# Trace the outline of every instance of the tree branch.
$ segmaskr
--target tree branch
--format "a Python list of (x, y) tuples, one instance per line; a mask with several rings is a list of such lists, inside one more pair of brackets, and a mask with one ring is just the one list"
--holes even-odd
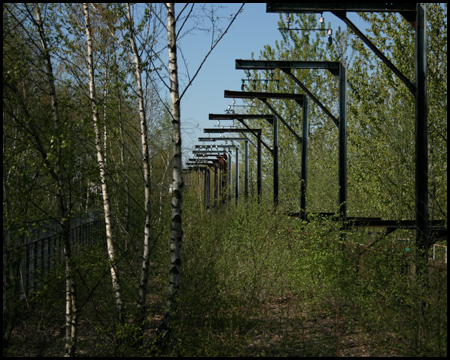
[(237, 17), (241, 12), (245, 4), (244, 2), (242, 5), (235, 15), (226, 29), (222, 34), (216, 41), (204, 58), (193, 77), (188, 84), (180, 96), (178, 100), (179, 101), (180, 101), (187, 90), (191, 85), (198, 74), (203, 65), (206, 61), (212, 51), (227, 32)]

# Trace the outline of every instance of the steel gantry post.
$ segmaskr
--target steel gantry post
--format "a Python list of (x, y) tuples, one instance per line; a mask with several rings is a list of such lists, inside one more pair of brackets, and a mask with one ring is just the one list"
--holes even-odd
[[(338, 3), (318, 3), (314, 4), (306, 3), (294, 3), (267, 3), (267, 12), (314, 13), (322, 13), (326, 11), (330, 11), (343, 20), (370, 49), (401, 79), (415, 98), (415, 208), (416, 242), (418, 248), (421, 253), (419, 257), (426, 258), (426, 252), (431, 244), (429, 237), (428, 190), (428, 182), (427, 111), (427, 59), (426, 55), (427, 47), (427, 27), (426, 4), (422, 3), (363, 3), (348, 2)], [(375, 47), (373, 43), (346, 17), (346, 13), (351, 11), (368, 12), (399, 12), (415, 29), (415, 84), (408, 79), (399, 69), (394, 66), (380, 50)]]
[(225, 183), (225, 179), (223, 179), (224, 174), (222, 173), (224, 172), (230, 174), (231, 164), (227, 167), (227, 162), (223, 163), (222, 164), (221, 158), (225, 160), (227, 160), (227, 155), (225, 155), (225, 151), (214, 150), (208, 149), (202, 149), (200, 150), (193, 150), (194, 155), (197, 156), (201, 157), (212, 156), (216, 156), (219, 160), (220, 177), (221, 181), (218, 183), (220, 184), (219, 189), (219, 193), (222, 194), (224, 190), (223, 191), (223, 187), (228, 193), (232, 193), (229, 189), (231, 186), (231, 177), (229, 177), (230, 179), (230, 183), (228, 188), (221, 183)]
[(238, 201), (239, 195), (239, 150), (237, 147), (235, 150), (236, 168), (235, 175), (236, 179), (235, 190), (235, 196), (236, 206)]
[[(219, 199), (219, 195), (221, 191), (221, 181), (223, 174), (223, 166), (222, 161), (226, 161), (223, 155), (217, 155), (213, 158), (207, 158), (208, 155), (204, 154), (197, 154), (195, 155), (203, 158), (201, 160), (193, 159), (189, 159), (190, 163), (187, 163), (187, 165), (201, 165), (214, 166), (213, 171), (214, 169), (214, 198), (215, 206), (217, 206)], [(219, 175), (218, 170), (220, 170), (220, 179), (218, 179)]]
[(208, 167), (207, 167), (205, 168), (204, 169), (204, 204), (205, 210), (210, 208), (210, 171)]
[[(271, 153), (273, 157), (273, 174), (274, 178), (273, 189), (274, 204), (277, 205), (278, 203), (279, 186), (278, 175), (278, 120), (276, 116), (272, 115), (234, 114), (209, 114), (209, 120), (237, 120), (241, 122), (246, 128), (246, 129), (251, 130), (250, 127), (243, 121), (248, 119), (255, 120), (261, 119), (262, 120), (267, 120), (273, 127), (273, 149), (271, 149), (261, 140), (262, 145), (264, 145)], [(258, 135), (254, 133), (255, 137)], [(248, 183), (248, 177), (247, 180)]]
[[(213, 145), (195, 145), (195, 149), (200, 149), (207, 152), (220, 152), (218, 149), (220, 148), (226, 150), (228, 154), (230, 157), (228, 169), (229, 181), (229, 199), (231, 202), (232, 196), (232, 190), (231, 192), (232, 186), (232, 149), (235, 148), (237, 152), (238, 150), (238, 146), (234, 145), (222, 145), (217, 144)], [(196, 151), (198, 150), (194, 150), (194, 154)]]
[[(302, 94), (280, 93), (254, 92), (247, 92), (231, 91), (225, 90), (224, 95), (227, 98), (242, 98), (257, 99), (264, 103), (273, 113), (273, 137), (274, 147), (272, 152), (274, 161), (274, 204), (278, 205), (279, 193), (278, 170), (278, 150), (279, 146), (278, 141), (278, 119), (281, 121), (302, 145), (302, 150), (307, 144), (307, 139), (304, 141), (281, 116), (267, 101), (267, 99), (283, 99), (294, 100), (301, 106), (303, 106), (303, 125), (308, 123), (308, 107), (304, 104), (307, 98)], [(301, 177), (301, 194), (306, 194), (306, 175), (307, 151), (303, 151), (301, 158), (301, 166), (302, 172)], [(300, 205), (301, 213), (306, 214), (306, 195), (300, 198)]]
[[(346, 115), (346, 100), (347, 96), (346, 85), (346, 70), (345, 65), (339, 62), (327, 61), (276, 61), (254, 60), (245, 60), (237, 59), (235, 68), (247, 70), (270, 70), (279, 69), (289, 75), (312, 100), (324, 111), (327, 116), (331, 118), (339, 130), (339, 187), (338, 202), (340, 218), (345, 224), (347, 207), (347, 162)], [(291, 69), (328, 69), (339, 81), (339, 119), (332, 115), (330, 111), (292, 74)], [(296, 94), (289, 94), (292, 96), (298, 95)]]
[(301, 171), (300, 208), (300, 219), (307, 221), (306, 206), (306, 201), (307, 179), (307, 172), (308, 150), (308, 137), (309, 127), (308, 114), (309, 108), (308, 97), (304, 97), (303, 112), (302, 135), (302, 152)]
[(249, 145), (248, 141), (245, 142), (244, 153), (244, 193), (245, 199), (248, 199), (249, 193)]
[[(249, 132), (257, 135), (257, 189), (258, 199), (262, 194), (262, 150), (261, 145), (262, 147), (261, 134), (261, 129), (228, 129), (211, 128), (207, 129), (203, 129), (205, 133), (232, 133), (239, 132), (244, 133)], [(248, 153), (246, 158), (248, 161)]]
[(278, 152), (279, 145), (278, 140), (278, 117), (274, 116), (272, 122), (273, 120), (273, 153), (272, 151), (273, 157), (273, 172), (274, 176), (273, 183), (273, 195), (274, 205), (276, 206), (278, 205), (279, 195), (279, 175)]
[(210, 168), (216, 166), (212, 163), (208, 163), (204, 162), (201, 163), (197, 162), (188, 162), (187, 165), (190, 165), (192, 169), (197, 169), (203, 172), (204, 174), (204, 206), (205, 210), (209, 209), (210, 205)]
[[(228, 171), (229, 168), (228, 163), (228, 157), (225, 151), (205, 149), (201, 150), (193, 150), (194, 155), (200, 157), (215, 156), (218, 161), (218, 165), (214, 170), (215, 197), (216, 202), (223, 202), (225, 199), (224, 192), (229, 192), (229, 187), (226, 186), (226, 179), (225, 175)], [(219, 178), (217, 182), (217, 177)], [(219, 170), (219, 173), (216, 171)]]
[[(244, 159), (245, 164), (244, 167), (244, 193), (246, 197), (248, 197), (249, 191), (249, 158), (249, 142), (252, 142), (248, 138), (244, 137), (224, 138), (226, 137), (209, 137), (201, 138), (200, 136), (199, 141), (205, 142), (214, 141), (212, 142), (219, 141), (244, 141), (245, 148), (244, 153), (245, 158)], [(235, 164), (236, 170), (236, 201), (238, 200), (239, 194), (239, 179), (240, 175), (239, 168), (239, 159), (238, 150), (240, 149), (236, 146), (236, 166)], [(219, 146), (228, 146), (226, 145), (216, 145)]]
[(427, 123), (427, 58), (426, 54), (427, 44), (427, 29), (426, 8), (425, 4), (418, 3), (416, 16), (415, 63), (416, 90), (415, 103), (415, 174), (416, 178), (415, 185), (415, 192), (416, 202), (415, 206), (416, 226), (416, 240), (420, 258), (426, 259), (427, 251), (431, 244), (429, 241), (428, 220), (428, 149), (427, 140), (428, 136)]
[(346, 226), (347, 202), (347, 120), (346, 108), (347, 100), (347, 86), (346, 68), (343, 63), (339, 63), (339, 150), (338, 148), (339, 156), (339, 216), (344, 225), (344, 229)]

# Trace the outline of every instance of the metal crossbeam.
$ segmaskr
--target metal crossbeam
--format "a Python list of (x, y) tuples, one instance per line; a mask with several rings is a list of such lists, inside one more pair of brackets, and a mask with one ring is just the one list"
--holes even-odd
[(330, 119), (334, 122), (337, 127), (339, 127), (339, 119), (338, 119), (333, 115), (331, 113), (307, 88), (300, 80), (291, 73), (290, 69), (284, 69), (283, 72), (285, 72), (296, 84), (300, 86), (305, 93), (315, 102)]
[[(258, 133), (261, 133), (261, 129), (252, 129), (248, 127), (245, 123), (243, 123), (247, 128), (248, 129), (236, 128), (228, 129), (214, 128), (204, 129), (205, 134), (206, 133), (215, 133), (234, 132), (238, 132), (245, 133), (249, 132), (256, 136), (257, 137), (259, 136)], [(261, 138), (261, 144), (265, 146), (268, 150), (269, 152), (273, 153), (273, 151)]]
[[(220, 133), (239, 132), (243, 133), (250, 132), (257, 136), (257, 191), (259, 199), (262, 194), (262, 148), (261, 150), (262, 141), (261, 137), (262, 131), (261, 129), (225, 129), (211, 128), (204, 129), (204, 133)], [(245, 139), (250, 141), (247, 138)], [(248, 156), (245, 157), (248, 159)]]
[[(246, 137), (225, 138), (223, 137), (207, 137), (203, 138), (199, 137), (199, 141), (207, 142), (211, 141), (213, 142), (222, 140), (237, 141), (245, 141), (244, 146), (244, 166), (245, 170), (244, 177), (244, 193), (246, 198), (248, 198), (249, 190), (249, 149), (248, 144), (249, 142), (256, 146)], [(236, 202), (238, 201), (239, 195), (239, 152), (238, 154), (239, 147), (236, 147)]]
[(251, 128), (243, 121), (248, 119), (255, 120), (267, 120), (273, 127), (273, 149), (271, 149), (262, 141), (263, 145), (271, 151), (273, 158), (273, 167), (274, 179), (273, 184), (274, 204), (277, 205), (278, 201), (279, 186), (278, 175), (278, 124), (277, 117), (272, 114), (263, 115), (247, 114), (209, 114), (209, 120), (239, 120), (247, 129)]
[(277, 61), (255, 60), (249, 60), (235, 59), (235, 69), (254, 70), (259, 69), (257, 70), (292, 69), (326, 69), (330, 71), (333, 75), (337, 76), (339, 69), (339, 62), (327, 61)]
[(421, 257), (423, 257), (430, 244), (428, 229), (429, 225), (428, 202), (428, 185), (427, 108), (427, 59), (426, 55), (427, 43), (427, 21), (426, 4), (422, 3), (365, 3), (317, 3), (313, 5), (306, 3), (267, 3), (267, 12), (279, 12), (312, 13), (328, 11), (332, 11), (352, 28), (356, 28), (345, 16), (345, 11), (376, 12), (399, 12), (415, 29), (415, 85), (411, 82), (399, 71), (384, 60), (384, 56), (361, 35), (358, 30), (353, 29), (358, 36), (382, 59), (393, 72), (403, 80), (415, 97), (415, 159), (416, 163), (415, 172), (415, 212), (416, 240)]
[[(302, 94), (287, 94), (289, 96), (285, 97), (286, 94), (253, 92), (234, 92), (235, 97), (238, 93), (241, 98), (257, 98), (269, 108), (275, 116), (273, 119), (274, 148), (272, 152), (274, 160), (274, 203), (278, 205), (278, 118), (297, 139), (302, 145), (302, 149), (306, 149), (307, 145), (307, 132), (303, 134), (304, 138), (300, 137), (272, 106), (267, 101), (268, 98), (285, 99), (287, 98), (296, 101), (299, 105), (303, 107), (303, 128), (307, 128), (308, 118), (308, 99)], [(307, 152), (302, 150), (302, 158), (301, 162), (302, 166), (301, 197), (301, 208), (303, 212), (305, 210), (306, 188), (306, 164), (307, 160), (306, 156)], [(233, 92), (229, 91), (225, 91), (225, 97), (230, 96)], [(239, 120), (244, 124), (243, 120)]]
[(222, 151), (218, 151), (204, 152), (200, 153), (193, 151), (194, 156), (202, 158), (206, 158), (215, 156), (220, 157), (225, 153)]
[(232, 120), (237, 119), (235, 120), (260, 119), (265, 119), (269, 121), (271, 124), (273, 121), (274, 115), (270, 114), (264, 115), (242, 114), (214, 114), (210, 113), (209, 116), (209, 120)]
[(208, 142), (212, 141), (213, 142), (222, 140), (227, 141), (249, 141), (254, 146), (256, 146), (249, 138), (245, 137), (233, 137), (229, 138), (223, 137), (199, 137), (198, 140), (202, 142)]
[[(337, 127), (339, 127), (339, 120), (331, 114), (331, 113), (291, 72), (292, 69), (328, 69), (334, 76), (339, 77), (340, 73), (340, 62), (332, 62), (326, 61), (320, 62), (314, 61), (310, 62), (306, 61), (276, 61), (254, 60), (249, 60), (235, 59), (235, 69), (259, 70), (272, 69), (280, 69), (293, 79), (310, 98), (324, 111), (326, 115), (330, 117)], [(251, 95), (242, 95), (248, 98), (252, 98)], [(248, 92), (248, 94), (260, 94), (258, 93), (254, 93)], [(290, 99), (295, 99), (295, 97), (290, 97)], [(228, 93), (231, 95), (232, 91)], [(235, 91), (236, 95), (239, 93)]]
[(337, 12), (398, 12), (416, 29), (417, 5), (419, 3), (411, 2), (381, 3), (367, 3), (363, 2), (357, 3), (317, 3), (311, 6), (311, 3), (290, 3), (267, 3), (266, 12), (278, 13), (282, 12), (303, 13), (322, 13), (326, 11)]
[(205, 128), (204, 131), (204, 133), (227, 133), (232, 132), (230, 133), (239, 132), (245, 133), (248, 132), (252, 132), (261, 133), (261, 129), (241, 129), (235, 128), (231, 129), (211, 128)]
[(304, 96), (303, 94), (281, 93), (257, 92), (251, 92), (235, 91), (225, 90), (225, 98), (241, 98), (256, 99), (254, 98), (263, 99), (282, 99), (297, 100), (303, 103)]
[(270, 109), (280, 120), (289, 130), (297, 139), (301, 143), (302, 139), (290, 126), (267, 102), (267, 99), (288, 99), (297, 101), (301, 106), (304, 102), (304, 94), (274, 93), (250, 92), (234, 91), (224, 90), (224, 98), (241, 98), (258, 99), (267, 105)]
[[(276, 61), (254, 60), (248, 60), (236, 59), (236, 69), (241, 69), (268, 70), (279, 69), (288, 74), (308, 95), (333, 121), (338, 128), (339, 132), (339, 204), (341, 219), (345, 225), (347, 203), (347, 161), (346, 156), (347, 152), (346, 135), (346, 101), (347, 97), (346, 84), (347, 82), (345, 65), (339, 62), (321, 61)], [(292, 69), (327, 69), (335, 76), (337, 76), (339, 83), (339, 119), (336, 119), (326, 107), (322, 105), (320, 101), (291, 73)], [(224, 92), (229, 97), (238, 97), (238, 92)], [(258, 98), (267, 104), (267, 98)], [(249, 98), (251, 93), (241, 96)], [(289, 128), (289, 124), (282, 122)]]
[(331, 3), (313, 3), (290, 2), (288, 3), (267, 3), (266, 12), (284, 12), (307, 13), (321, 13), (325, 11), (334, 11), (367, 12), (412, 12), (416, 11), (416, 3), (405, 2), (387, 3), (382, 2), (378, 3), (367, 2), (345, 3), (339, 3), (335, 2)]
[(187, 160), (191, 162), (200, 161), (204, 161), (219, 162), (218, 155), (218, 157), (212, 158), (207, 158), (203, 157), (202, 159), (194, 158), (190, 158)]
[(375, 45), (354, 25), (346, 16), (345, 12), (341, 12), (333, 11), (334, 16), (335, 15), (347, 24), (352, 30), (382, 61), (387, 66), (402, 80), (411, 92), (413, 96), (415, 96), (416, 90), (416, 86), (395, 66)]
[(203, 142), (208, 141), (226, 140), (233, 141), (245, 140), (250, 141), (248, 138), (244, 137), (235, 137), (231, 138), (221, 137), (199, 137), (198, 139)]
[(217, 147), (224, 148), (235, 148), (239, 146), (233, 145), (195, 145), (195, 148), (199, 149), (204, 148), (202, 149), (219, 148)]

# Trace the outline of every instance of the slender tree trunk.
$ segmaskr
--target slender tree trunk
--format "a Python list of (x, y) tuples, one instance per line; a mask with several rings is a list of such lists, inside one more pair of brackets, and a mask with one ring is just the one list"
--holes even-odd
[(113, 291), (118, 312), (119, 321), (124, 322), (124, 305), (121, 288), (119, 283), (117, 267), (115, 263), (116, 259), (112, 232), (112, 218), (110, 201), (107, 183), (107, 177), (101, 143), (101, 133), (99, 128), (97, 102), (95, 88), (93, 58), (93, 50), (90, 23), (88, 4), (83, 3), (86, 27), (86, 32), (88, 51), (89, 79), (89, 94), (91, 102), (95, 139), (95, 144), (97, 152), (97, 160), (99, 168), (103, 199), (103, 203), (105, 218), (107, 248), (110, 264), (110, 270), (111, 274)]
[(76, 290), (71, 257), (71, 247), (69, 235), (70, 229), (70, 217), (67, 196), (65, 189), (64, 179), (62, 177), (63, 171), (61, 163), (61, 132), (57, 98), (51, 61), (41, 17), (40, 10), (36, 2), (35, 7), (37, 24), (39, 31), (46, 67), (46, 74), (51, 96), (51, 104), (57, 142), (56, 147), (57, 154), (56, 159), (56, 167), (52, 172), (57, 185), (57, 196), (59, 200), (60, 214), (62, 221), (62, 234), (64, 250), (65, 267), (66, 293), (65, 299), (66, 303), (65, 347), (65, 356), (75, 356), (77, 336), (77, 319)]
[(105, 65), (104, 74), (104, 79), (103, 100), (103, 122), (104, 120), (103, 129), (103, 148), (104, 164), (105, 170), (106, 172), (108, 168), (107, 153), (107, 142), (108, 136), (106, 119), (107, 117), (107, 98), (108, 94), (107, 90), (108, 70), (108, 65), (110, 65), (106, 63)]
[(144, 248), (143, 252), (141, 274), (138, 295), (138, 306), (140, 309), (140, 326), (145, 317), (145, 303), (149, 273), (150, 250), (151, 232), (151, 201), (150, 197), (151, 193), (150, 188), (151, 183), (150, 172), (150, 160), (148, 142), (148, 134), (142, 86), (141, 73), (141, 62), (135, 40), (130, 8), (129, 2), (127, 5), (127, 11), (131, 46), (134, 56), (135, 74), (137, 86), (137, 91), (139, 103), (140, 125), (143, 167), (145, 188), (144, 189), (144, 209), (145, 213), (144, 234)]
[(161, 181), (160, 191), (159, 198), (159, 213), (158, 224), (160, 224), (162, 220), (163, 200), (163, 193), (164, 189), (163, 186), (166, 175), (170, 165), (170, 152), (167, 152), (167, 162), (165, 162), (164, 158), (164, 154), (161, 154), (161, 158), (162, 160), (165, 164), (164, 172)]
[(170, 252), (170, 272), (169, 289), (167, 305), (167, 311), (163, 319), (159, 329), (160, 335), (164, 339), (170, 328), (170, 323), (174, 312), (176, 308), (176, 298), (180, 283), (181, 260), (182, 230), (182, 194), (183, 190), (182, 163), (181, 135), (179, 90), (177, 60), (176, 33), (174, 7), (174, 3), (166, 3), (169, 61), (170, 90), (171, 100), (173, 159), (172, 207), (171, 231)]
[[(122, 110), (122, 102), (121, 93), (119, 90), (118, 95), (119, 105), (119, 111), (118, 115), (119, 119), (119, 128), (121, 143), (121, 150), (120, 154), (121, 162), (125, 184), (125, 197), (126, 195), (125, 204), (124, 227), (124, 231), (127, 240), (128, 239), (129, 226), (130, 212), (130, 201), (129, 182), (128, 177), (125, 171), (125, 143), (123, 127)], [(128, 248), (128, 243), (126, 239), (125, 248), (126, 251)], [(117, 83), (118, 81), (118, 75), (117, 77)]]

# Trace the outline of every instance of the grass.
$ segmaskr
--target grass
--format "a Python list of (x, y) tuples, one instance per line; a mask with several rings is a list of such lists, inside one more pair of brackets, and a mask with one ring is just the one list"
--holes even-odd
[[(163, 235), (153, 253), (149, 288), (146, 331), (143, 346), (131, 347), (134, 325), (132, 320), (136, 302), (136, 287), (139, 271), (139, 255), (134, 251), (124, 252), (120, 265), (129, 322), (119, 327), (115, 323), (114, 308), (103, 247), (93, 248), (79, 260), (79, 297), (85, 304), (80, 312), (78, 355), (91, 356), (112, 356), (116, 355), (139, 356), (151, 355), (176, 356), (447, 356), (447, 304), (446, 271), (435, 274), (425, 290), (405, 269), (400, 257), (386, 255), (393, 240), (389, 237), (376, 243), (377, 250), (358, 256), (358, 247), (347, 244), (369, 244), (374, 236), (363, 232), (350, 232), (342, 239), (335, 223), (320, 219), (307, 224), (285, 216), (283, 209), (273, 210), (269, 202), (252, 202), (209, 212), (199, 211), (195, 199), (186, 198), (184, 208), (184, 227), (182, 277), (178, 300), (178, 309), (173, 322), (171, 342), (163, 353), (154, 352), (155, 330), (163, 314), (168, 275), (168, 234)], [(52, 289), (37, 297), (16, 328), (10, 348), (4, 350), (4, 356), (54, 356), (62, 354), (64, 302), (60, 290)], [(342, 252), (342, 240), (347, 243)]]

